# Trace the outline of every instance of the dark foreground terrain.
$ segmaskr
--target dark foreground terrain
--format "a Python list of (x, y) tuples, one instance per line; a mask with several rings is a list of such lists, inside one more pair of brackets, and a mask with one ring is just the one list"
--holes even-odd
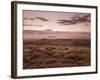
[(55, 39), (49, 40), (51, 39), (43, 39), (39, 40), (27, 41), (22, 44), (24, 44), (23, 55), (23, 68), (26, 69), (42, 68), (46, 68), (61, 67), (71, 67), (86, 66), (90, 65), (90, 40), (86, 39), (82, 40), (82, 39)]

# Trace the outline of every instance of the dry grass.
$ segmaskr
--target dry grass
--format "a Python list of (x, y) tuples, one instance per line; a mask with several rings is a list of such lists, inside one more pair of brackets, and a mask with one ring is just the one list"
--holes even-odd
[(23, 57), (24, 55), (23, 62), (23, 67), (24, 69), (39, 68), (45, 68), (60, 67), (75, 67), (82, 66), (86, 66), (90, 65), (90, 48), (85, 46), (72, 46), (56, 45), (24, 45), (24, 50), (23, 54), (24, 52)]

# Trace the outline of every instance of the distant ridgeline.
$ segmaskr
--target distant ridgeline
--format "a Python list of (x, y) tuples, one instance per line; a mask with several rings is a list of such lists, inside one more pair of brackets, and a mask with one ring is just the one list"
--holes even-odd
[(40, 31), (36, 30), (38, 31), (34, 30), (24, 30), (24, 40), (28, 40), (39, 39), (75, 39), (73, 38), (78, 39), (76, 38), (81, 39), (90, 39), (90, 32), (65, 32), (61, 31), (63, 32), (59, 31), (54, 31), (46, 30)]
[(75, 46), (73, 45), (78, 46), (90, 46), (90, 39), (38, 39), (40, 40), (36, 40), (24, 41), (24, 44), (28, 44), (41, 45), (62, 45)]

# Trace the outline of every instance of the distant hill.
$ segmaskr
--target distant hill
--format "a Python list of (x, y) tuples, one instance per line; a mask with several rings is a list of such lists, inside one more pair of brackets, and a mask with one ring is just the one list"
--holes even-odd
[(45, 30), (41, 31), (35, 30), (24, 30), (23, 35), (24, 33), (24, 40), (28, 40), (41, 39), (75, 39), (73, 38), (78, 39), (90, 39), (90, 33), (88, 32), (65, 32), (59, 31)]

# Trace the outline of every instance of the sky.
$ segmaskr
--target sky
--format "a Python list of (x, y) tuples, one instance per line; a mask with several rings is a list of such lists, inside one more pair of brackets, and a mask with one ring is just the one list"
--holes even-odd
[(23, 22), (24, 30), (42, 30), (57, 31), (62, 31), (66, 32), (64, 31), (71, 32), (90, 32), (91, 28), (90, 29), (91, 25), (91, 14), (89, 13), (84, 13), (68, 12), (61, 12), (45, 11), (40, 11), (28, 10), (24, 10), (23, 13)]

